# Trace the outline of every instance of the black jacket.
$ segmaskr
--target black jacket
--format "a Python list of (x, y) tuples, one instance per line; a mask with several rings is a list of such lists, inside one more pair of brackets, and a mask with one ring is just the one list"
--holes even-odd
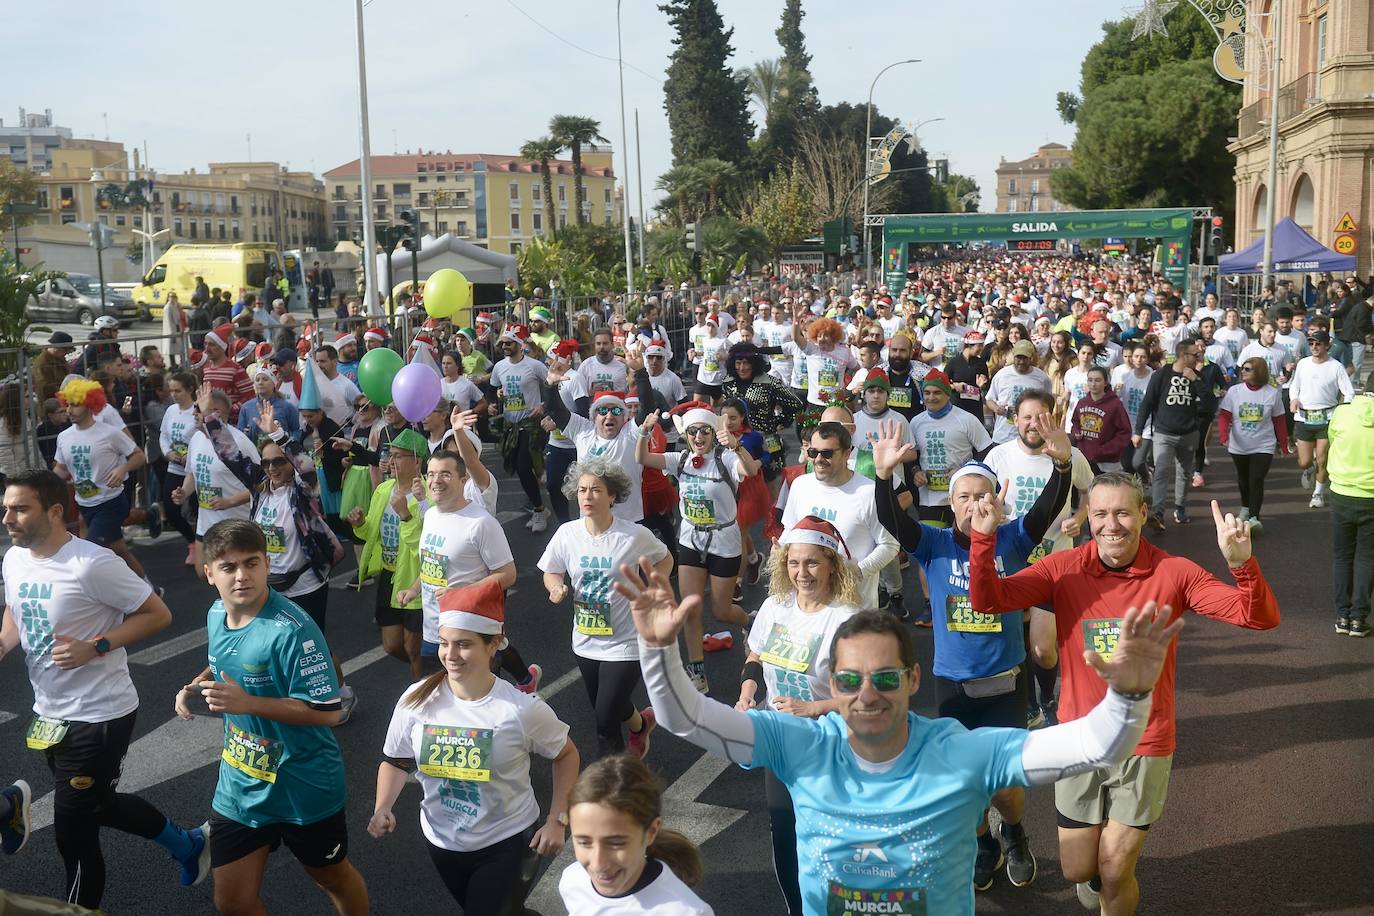
[(1171, 364), (1155, 372), (1147, 386), (1144, 397), (1136, 417), (1134, 433), (1138, 435), (1142, 434), (1146, 424), (1153, 418), (1153, 430), (1168, 435), (1185, 435), (1198, 430), (1198, 417), (1202, 402), (1202, 383), (1200, 379), (1191, 379), (1175, 370)]

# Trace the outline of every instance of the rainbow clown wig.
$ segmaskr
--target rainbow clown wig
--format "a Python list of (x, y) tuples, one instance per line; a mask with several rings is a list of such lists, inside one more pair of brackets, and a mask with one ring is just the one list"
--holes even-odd
[(832, 348), (844, 338), (844, 329), (839, 323), (832, 319), (820, 318), (811, 322), (806, 328), (806, 337), (813, 343), (825, 348)]
[(99, 382), (80, 378), (68, 381), (57, 393), (61, 402), (67, 405), (85, 406), (93, 414), (99, 413), (108, 403), (103, 387)]

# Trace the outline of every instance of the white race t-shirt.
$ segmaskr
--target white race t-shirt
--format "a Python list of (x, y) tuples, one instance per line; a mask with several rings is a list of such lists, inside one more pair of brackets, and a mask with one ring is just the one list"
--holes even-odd
[(323, 584), (318, 575), (308, 566), (290, 504), (290, 487), (284, 486), (262, 495), (251, 518), (262, 530), (266, 538), (270, 572), (277, 575), (289, 573), (304, 566), (304, 570), (294, 583), (282, 592), (285, 597), (292, 598), (313, 592)]
[(919, 488), (920, 504), (927, 506), (949, 506), (949, 482), (952, 474), (972, 457), (974, 452), (981, 451), (991, 444), (991, 437), (979, 419), (951, 403), (944, 415), (938, 418), (928, 411), (916, 415), (909, 423), (911, 440), (918, 451), (920, 467), (927, 475), (927, 485)]
[[(1026, 515), (1038, 499), (1053, 473), (1053, 460), (1045, 454), (1032, 455), (1025, 452), (1019, 442), (1008, 442), (993, 448), (984, 461), (995, 473), (998, 479), (1006, 483), (1007, 491), (1004, 496), (1008, 519), (1015, 519)], [(1050, 524), (1044, 542), (1031, 553), (1031, 563), (1043, 554), (1071, 548), (1074, 540), (1060, 530), (1062, 522), (1073, 514), (1070, 500), (1066, 499), (1063, 508)], [(1071, 449), (1071, 484), (1074, 489), (1085, 492), (1094, 477), (1090, 463), (1076, 447)]]
[(597, 892), (585, 868), (574, 860), (562, 873), (559, 883), (559, 894), (569, 916), (670, 916), (714, 916), (714, 911), (677, 877), (667, 865), (662, 863), (662, 871), (651, 883), (638, 892), (621, 897), (606, 897)]
[(1290, 389), (1290, 398), (1300, 406), (1295, 419), (1311, 425), (1328, 425), (1334, 406), (1350, 401), (1354, 396), (1353, 387), (1349, 376), (1340, 362), (1329, 357), (1319, 364), (1313, 357), (1306, 357), (1298, 361), (1294, 371)]
[[(787, 492), (783, 518), (784, 529), (789, 529), (805, 516), (814, 515), (832, 522), (845, 541), (853, 561), (858, 564), (883, 547), (890, 551), (888, 559), (896, 555), (898, 545), (895, 539), (877, 520), (873, 481), (854, 473), (842, 486), (829, 486), (818, 481), (813, 474), (805, 474), (795, 480)], [(863, 607), (877, 607), (878, 573), (885, 561), (860, 578), (860, 596)]]
[(506, 422), (519, 422), (527, 418), (533, 408), (542, 405), (541, 382), (547, 379), (547, 367), (542, 363), (525, 356), (517, 363), (513, 363), (506, 357), (497, 362), (492, 371), (491, 383), (497, 392)]
[(382, 752), (388, 757), (415, 761), (423, 793), (420, 818), (422, 830), (429, 842), (450, 851), (467, 852), (487, 848), (530, 827), (538, 819), (539, 808), (530, 784), (529, 761), (532, 753), (552, 760), (565, 748), (569, 729), (540, 697), (525, 694), (499, 677), (486, 697), (473, 701), (459, 700), (444, 681), (417, 709), (398, 702), (389, 725)]
[(821, 394), (835, 388), (844, 386), (846, 373), (858, 369), (858, 362), (851, 348), (842, 343), (838, 344), (831, 350), (824, 350), (814, 343), (808, 343), (804, 350), (808, 402), (819, 406), (823, 404)]
[(728, 378), (725, 366), (727, 352), (730, 345), (727, 339), (719, 337), (707, 337), (698, 341), (695, 346), (699, 359), (696, 378), (699, 383), (713, 386), (722, 384)]
[(66, 467), (72, 476), (78, 505), (89, 507), (97, 506), (116, 498), (123, 493), (123, 485), (109, 487), (105, 481), (111, 473), (126, 462), (136, 448), (131, 439), (120, 430), (106, 424), (94, 423), (84, 430), (72, 425), (58, 434), (56, 449), (56, 463)]
[(630, 480), (630, 493), (626, 500), (613, 506), (613, 515), (631, 522), (639, 522), (643, 517), (642, 495), (641, 491), (643, 470), (635, 459), (639, 432), (639, 426), (629, 416), (614, 439), (603, 439), (598, 434), (594, 422), (577, 414), (571, 414), (563, 430), (576, 446), (579, 461), (592, 457), (601, 456), (625, 469)]
[[(685, 451), (666, 454), (665, 473), (678, 479), (680, 521), (678, 540), (680, 544), (711, 555), (727, 558), (740, 556), (742, 545), (741, 532), (736, 520), (737, 500), (711, 452), (704, 456), (703, 467), (693, 467), (693, 456)], [(722, 450), (720, 460), (726, 474), (734, 478), (736, 494), (743, 478), (737, 453)]]
[[(1025, 374), (1018, 373), (1014, 365), (1008, 365), (998, 370), (991, 380), (986, 398), (1010, 410), (1022, 392), (1031, 389), (1038, 389), (1051, 394), (1053, 390), (1052, 381), (1044, 371), (1034, 366)], [(1014, 419), (1004, 415), (994, 419), (991, 439), (998, 444), (1014, 440), (1018, 436)]]
[[(1144, 377), (1137, 377), (1133, 369), (1127, 366), (1121, 366), (1113, 371), (1111, 382), (1114, 389), (1123, 403), (1133, 425), (1143, 402), (1145, 393), (1154, 370), (1148, 368)], [(1150, 438), (1152, 424), (1148, 424), (1141, 438)]]
[(34, 694), (33, 710), (37, 716), (96, 724), (125, 716), (137, 709), (139, 700), (128, 671), (127, 653), (121, 646), (77, 668), (59, 669), (51, 657), (55, 633), (80, 640), (93, 640), (115, 628), (147, 601), (153, 588), (133, 573), (121, 558), (106, 548), (72, 536), (50, 559), (35, 558), (29, 549), (12, 545), (3, 555), (3, 573), (7, 610), (17, 628)]
[(196, 429), (195, 405), (183, 409), (173, 402), (165, 410), (160, 429), (160, 445), (163, 455), (167, 457), (169, 473), (184, 476), (185, 472), (184, 460), (190, 440)]
[(1242, 327), (1233, 328), (1223, 327), (1218, 328), (1214, 335), (1214, 339), (1224, 344), (1229, 350), (1234, 361), (1238, 363), (1240, 353), (1250, 342), (1249, 335)]
[[(252, 506), (246, 502), (229, 509), (215, 510), (208, 507), (209, 500), (214, 497), (230, 498), (246, 493), (248, 489), (218, 457), (207, 434), (198, 430), (191, 439), (187, 459), (188, 476), (193, 480), (200, 504), (197, 519), (197, 535), (203, 536), (210, 527), (219, 521), (232, 518), (249, 519)], [(261, 462), (256, 446), (243, 433), (225, 423), (224, 428), (232, 435), (241, 453), (255, 465)]]
[(1272, 421), (1275, 416), (1281, 416), (1285, 413), (1280, 390), (1272, 385), (1260, 386), (1257, 391), (1242, 383), (1229, 388), (1218, 406), (1218, 412), (1225, 411), (1231, 414), (1232, 422), (1229, 428), (1227, 445), (1228, 453), (1237, 455), (1274, 454), (1277, 447), (1277, 435)]
[(805, 613), (797, 607), (794, 594), (782, 599), (768, 597), (757, 612), (748, 640), (750, 653), (758, 653), (764, 669), (767, 698), (790, 697), (805, 701), (822, 700), (831, 698), (829, 659), (830, 646), (838, 626), (859, 609), (842, 605), (829, 605), (815, 613)]
[(638, 659), (637, 637), (628, 601), (612, 588), (623, 562), (636, 566), (640, 557), (647, 557), (655, 564), (667, 555), (667, 549), (647, 528), (615, 517), (609, 529), (599, 535), (588, 533), (585, 519), (576, 518), (558, 528), (537, 564), (540, 571), (568, 576), (573, 608), (572, 648), (579, 657), (607, 661), (629, 661)]
[(1241, 365), (1248, 359), (1257, 357), (1264, 360), (1270, 376), (1270, 384), (1277, 386), (1281, 375), (1285, 374), (1284, 366), (1287, 358), (1287, 352), (1278, 346), (1266, 347), (1256, 339), (1243, 348), (1237, 360), (1237, 364)]
[(332, 380), (325, 378), (322, 372), (316, 375), (317, 382), (331, 386), (335, 392), (332, 401), (322, 392), (322, 398), (327, 408), (333, 404), (332, 410), (326, 408), (326, 415), (338, 425), (345, 425), (353, 413), (353, 405), (361, 394), (356, 384), (341, 372)]
[(944, 364), (961, 353), (963, 336), (969, 329), (962, 325), (946, 328), (941, 321), (928, 329), (923, 336), (921, 343), (924, 351), (942, 351), (942, 355), (937, 355), (932, 362), (939, 368), (943, 368)]
[(460, 376), (453, 381), (443, 380), (441, 385), (442, 397), (451, 404), (458, 404), (464, 409), (470, 409), (480, 401), (483, 397), (481, 390), (470, 380), (465, 376)]
[(576, 373), (582, 382), (583, 388), (589, 395), (602, 391), (626, 391), (628, 372), (625, 361), (613, 357), (608, 363), (603, 363), (594, 355), (581, 363)]
[(423, 616), (423, 640), (433, 643), (438, 642), (439, 594), (449, 589), (476, 583), (497, 569), (513, 562), (513, 556), (501, 525), (482, 505), (471, 502), (455, 512), (442, 512), (434, 505), (425, 512), (420, 543), (420, 574)]
[(1070, 431), (1073, 412), (1079, 401), (1087, 394), (1088, 384), (1086, 371), (1075, 364), (1064, 372), (1064, 387), (1067, 394), (1067, 404), (1064, 422), (1064, 428), (1066, 432)]

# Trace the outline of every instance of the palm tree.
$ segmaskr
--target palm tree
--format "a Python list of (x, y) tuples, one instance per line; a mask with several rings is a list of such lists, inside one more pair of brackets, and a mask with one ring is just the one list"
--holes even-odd
[(658, 179), (655, 187), (668, 195), (676, 210), (679, 224), (684, 224), (695, 220), (700, 215), (705, 187), (701, 170), (694, 164), (684, 164), (672, 168)]
[(557, 157), (562, 149), (562, 145), (550, 136), (525, 142), (520, 149), (521, 158), (539, 164), (543, 187), (544, 220), (550, 238), (556, 238), (556, 228), (551, 173), (548, 163)]
[(781, 59), (770, 59), (757, 62), (750, 68), (743, 68), (737, 71), (736, 77), (744, 82), (751, 97), (763, 114), (763, 123), (767, 122), (769, 111), (776, 100), (782, 88)]
[(580, 116), (557, 115), (551, 118), (549, 128), (551, 137), (563, 147), (569, 149), (573, 165), (575, 193), (576, 217), (577, 225), (587, 222), (583, 207), (585, 197), (581, 152), (583, 144), (609, 142), (600, 132), (600, 123), (593, 119)]
[(714, 158), (705, 158), (694, 163), (705, 198), (705, 208), (708, 215), (719, 215), (718, 208), (723, 194), (735, 184), (739, 177), (738, 167), (733, 163)]

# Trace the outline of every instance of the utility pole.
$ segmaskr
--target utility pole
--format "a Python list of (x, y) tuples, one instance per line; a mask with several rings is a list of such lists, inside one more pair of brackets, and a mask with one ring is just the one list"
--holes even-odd
[(1272, 59), (1269, 90), (1270, 94), (1270, 129), (1266, 199), (1261, 293), (1273, 280), (1273, 237), (1275, 212), (1279, 123), (1278, 100), (1281, 54), (1282, 0), (1274, 0), (1271, 16)]
[(643, 174), (642, 165), (642, 147), (640, 137), (639, 114), (637, 107), (635, 113), (637, 173), (636, 177), (638, 198), (638, 211), (639, 215), (638, 224), (639, 265), (642, 271), (645, 266), (644, 229), (645, 216), (644, 211), (642, 178)]
[(634, 287), (634, 264), (631, 248), (629, 202), (628, 140), (624, 107), (623, 55), (620, 16), (621, 0), (617, 0), (617, 49), (620, 95), (620, 116), (622, 124), (622, 162), (625, 172), (622, 182), (622, 208), (625, 252), (626, 290), (624, 308), (628, 310)]
[(365, 305), (367, 314), (381, 315), (380, 304), (377, 300), (376, 263), (376, 234), (374, 220), (370, 155), (370, 133), (368, 113), (363, 10), (363, 0), (355, 0), (355, 15), (360, 128), (360, 175), (363, 206), (363, 260), (365, 283)]

